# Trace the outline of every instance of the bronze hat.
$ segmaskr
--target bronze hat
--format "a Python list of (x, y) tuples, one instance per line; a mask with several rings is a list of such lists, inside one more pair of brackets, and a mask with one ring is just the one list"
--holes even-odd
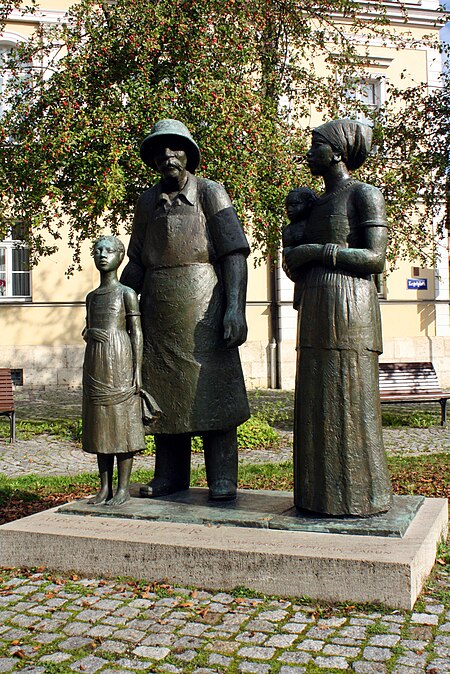
[(156, 166), (154, 160), (154, 145), (164, 137), (170, 146), (170, 139), (176, 140), (177, 145), (181, 145), (187, 156), (187, 170), (193, 173), (200, 163), (200, 151), (186, 126), (181, 122), (174, 119), (164, 119), (157, 122), (152, 128), (150, 133), (143, 141), (140, 148), (140, 155), (145, 164), (156, 170)]

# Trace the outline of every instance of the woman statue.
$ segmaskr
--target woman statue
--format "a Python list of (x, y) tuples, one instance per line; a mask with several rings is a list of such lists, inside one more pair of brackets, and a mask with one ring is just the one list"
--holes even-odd
[(379, 189), (351, 178), (349, 171), (361, 167), (370, 150), (372, 135), (370, 127), (359, 122), (343, 119), (326, 123), (313, 130), (312, 144), (306, 156), (311, 173), (324, 179), (325, 193), (313, 203), (301, 244), (284, 249), (284, 263), (289, 275), (299, 284), (298, 333), (294, 436), (294, 499), (297, 507), (308, 511), (337, 516), (367, 516), (386, 511), (391, 507), (392, 495), (383, 443), (378, 381), (378, 356), (382, 350), (380, 311), (373, 276), (384, 269), (387, 235), (384, 199)]

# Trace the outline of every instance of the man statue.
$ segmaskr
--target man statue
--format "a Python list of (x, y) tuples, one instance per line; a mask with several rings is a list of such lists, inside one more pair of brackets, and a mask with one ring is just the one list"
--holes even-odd
[(120, 280), (139, 294), (144, 344), (142, 373), (143, 387), (151, 390), (163, 411), (154, 428), (156, 451), (154, 479), (140, 490), (142, 496), (156, 497), (187, 489), (190, 481), (191, 435), (202, 435), (209, 495), (212, 500), (231, 500), (236, 497), (238, 460), (236, 427), (250, 416), (238, 348), (247, 338), (245, 314), (248, 244), (235, 210), (224, 188), (218, 183), (193, 175), (200, 162), (200, 151), (186, 126), (177, 120), (165, 119), (156, 123), (141, 145), (140, 152), (143, 162), (160, 173), (161, 180), (138, 199), (128, 252), (129, 261)]

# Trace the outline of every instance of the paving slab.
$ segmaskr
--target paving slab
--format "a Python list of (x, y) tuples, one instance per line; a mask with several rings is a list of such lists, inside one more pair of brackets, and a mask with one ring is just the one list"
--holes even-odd
[(110, 577), (122, 576), (148, 579), (150, 569), (153, 578), (167, 577), (174, 583), (227, 590), (243, 585), (262, 592), (283, 596), (307, 596), (332, 602), (346, 601), (383, 603), (397, 608), (411, 609), (434, 564), (437, 545), (447, 534), (448, 508), (447, 499), (425, 499), (403, 538), (323, 533), (180, 523), (73, 515), (65, 515), (53, 509), (2, 525), (0, 529), (0, 566), (43, 566), (63, 572)]

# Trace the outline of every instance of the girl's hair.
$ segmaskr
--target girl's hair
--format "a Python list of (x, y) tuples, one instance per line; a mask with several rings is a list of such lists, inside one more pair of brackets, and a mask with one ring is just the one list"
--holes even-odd
[(107, 241), (114, 245), (119, 253), (122, 261), (125, 254), (125, 247), (121, 240), (115, 236), (109, 235), (105, 235), (96, 240), (93, 246), (93, 251), (96, 247), (100, 241)]

